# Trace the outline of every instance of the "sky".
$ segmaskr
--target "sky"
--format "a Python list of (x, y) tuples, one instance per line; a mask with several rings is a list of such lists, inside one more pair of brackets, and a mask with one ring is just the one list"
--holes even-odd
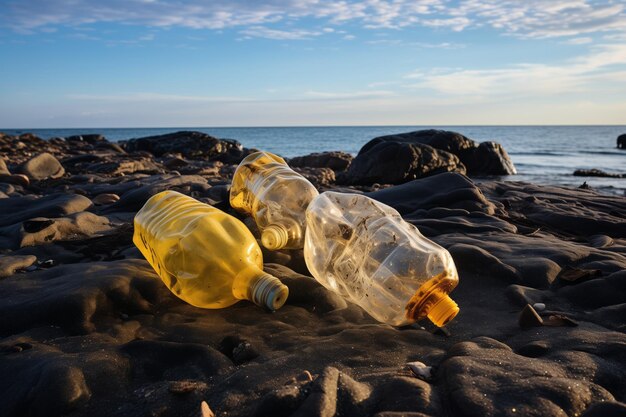
[(556, 124), (626, 124), (626, 0), (490, 0), (354, 0), (334, 1), (312, 0), (0, 0), (0, 128), (267, 126), (362, 125), (527, 125)]

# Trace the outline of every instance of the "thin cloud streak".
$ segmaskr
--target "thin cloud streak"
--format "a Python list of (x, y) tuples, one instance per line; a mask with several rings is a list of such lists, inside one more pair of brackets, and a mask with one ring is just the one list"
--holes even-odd
[[(491, 27), (503, 33), (524, 38), (540, 38), (572, 36), (602, 32), (626, 32), (626, 5), (621, 2), (604, 2), (597, 0), (525, 0), (461, 0), (456, 6), (445, 0), (347, 0), (332, 2), (321, 2), (317, 0), (214, 0), (210, 1), (190, 0), (183, 3), (171, 0), (150, 1), (102, 0), (27, 0), (8, 3), (0, 18), (1, 25), (22, 33), (53, 30), (57, 25), (78, 27), (103, 22), (132, 24), (166, 28), (171, 27), (216, 30), (235, 28), (252, 31), (257, 36), (280, 40), (301, 39), (317, 31), (305, 26), (304, 19), (313, 17), (327, 29), (350, 22), (357, 22), (368, 29), (399, 29), (407, 27), (422, 27), (459, 31), (474, 27)], [(289, 29), (273, 26), (287, 22), (297, 25)]]

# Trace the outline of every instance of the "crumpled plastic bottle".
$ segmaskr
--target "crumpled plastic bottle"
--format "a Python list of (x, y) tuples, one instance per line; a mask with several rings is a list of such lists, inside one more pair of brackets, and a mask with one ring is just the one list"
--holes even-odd
[(458, 284), (458, 274), (452, 258), (448, 251), (423, 236), (416, 227), (406, 222), (395, 209), (362, 195), (333, 192), (324, 192), (311, 202), (306, 212), (307, 231), (304, 252), (307, 267), (317, 281), (325, 287), (361, 307), (378, 321), (397, 326), (407, 325), (426, 317), (439, 327), (443, 326), (455, 317), (459, 311), (458, 306), (448, 295)]
[(251, 215), (254, 219), (261, 232), (261, 244), (269, 250), (288, 249), (301, 249), (304, 243), (305, 227), (305, 211), (311, 200), (319, 194), (315, 187), (305, 178), (291, 169), (281, 157), (268, 152), (256, 152), (249, 155), (239, 164), (234, 175), (230, 192), (230, 203), (232, 207), (241, 212)]
[(288, 298), (288, 288), (275, 277), (264, 272), (261, 250), (252, 234), (242, 222), (218, 209), (175, 191), (164, 191), (150, 198), (135, 217), (133, 241), (169, 289), (177, 296), (193, 306), (214, 309), (227, 307), (245, 298), (272, 311), (280, 308)]

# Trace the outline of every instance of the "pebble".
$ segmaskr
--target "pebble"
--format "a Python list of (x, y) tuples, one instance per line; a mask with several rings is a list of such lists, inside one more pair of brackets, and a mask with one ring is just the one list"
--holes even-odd
[(19, 185), (23, 187), (28, 187), (30, 183), (30, 180), (26, 175), (22, 174), (14, 174), (10, 175), (0, 175), (0, 182), (2, 182), (12, 184)]
[(116, 194), (112, 194), (106, 193), (104, 194), (100, 194), (93, 198), (92, 201), (95, 205), (105, 205), (112, 204), (118, 201), (121, 198)]
[(414, 375), (419, 378), (424, 380), (428, 380), (432, 378), (432, 367), (428, 366), (421, 362), (416, 361), (414, 362), (407, 363), (407, 365)]
[(541, 311), (545, 310), (546, 306), (544, 303), (536, 303), (531, 306), (537, 311)]

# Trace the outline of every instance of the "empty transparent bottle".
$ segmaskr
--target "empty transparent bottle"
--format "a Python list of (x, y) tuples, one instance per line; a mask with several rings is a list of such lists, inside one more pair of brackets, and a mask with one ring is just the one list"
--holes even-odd
[(408, 325), (427, 316), (436, 325), (441, 327), (454, 318), (460, 309), (448, 295), (458, 284), (458, 276), (453, 260), (448, 251), (423, 236), (416, 227), (404, 221), (396, 210), (363, 195), (332, 192), (324, 192), (311, 203), (306, 212), (307, 230), (304, 252), (305, 260), (310, 272), (323, 286), (360, 306), (378, 321), (397, 326)]
[(274, 311), (283, 305), (288, 295), (288, 288), (276, 278), (262, 270), (262, 253), (253, 235), (242, 222), (216, 208), (174, 191), (165, 191), (151, 197), (134, 218), (134, 242), (168, 288), (176, 295), (193, 306), (214, 309), (227, 307), (243, 299), (248, 300)]
[(310, 201), (318, 195), (316, 188), (306, 179), (291, 169), (281, 157), (268, 152), (256, 152), (246, 157), (239, 165), (234, 175), (230, 193), (230, 203), (232, 207), (253, 217), (262, 234), (261, 239), (262, 245), (271, 250), (286, 249), (301, 249), (304, 243), (305, 211)]

